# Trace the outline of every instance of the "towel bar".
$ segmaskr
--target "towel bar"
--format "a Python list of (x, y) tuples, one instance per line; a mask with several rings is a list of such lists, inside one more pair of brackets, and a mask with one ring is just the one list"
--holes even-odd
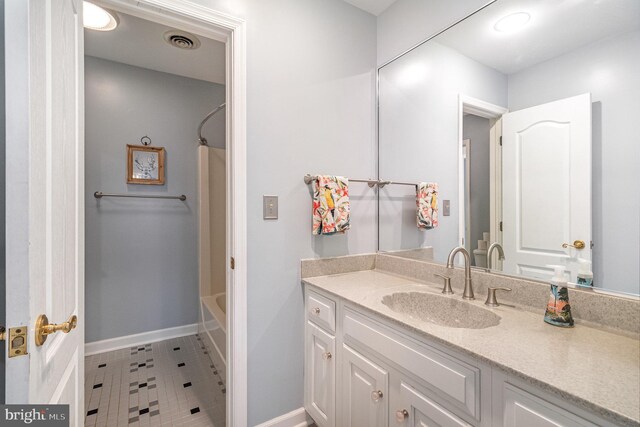
[(97, 190), (94, 194), (95, 199), (100, 199), (104, 197), (111, 197), (134, 198), (141, 198), (164, 199), (177, 199), (183, 201), (187, 200), (185, 195), (176, 196), (160, 195), (150, 195), (128, 194), (104, 193)]

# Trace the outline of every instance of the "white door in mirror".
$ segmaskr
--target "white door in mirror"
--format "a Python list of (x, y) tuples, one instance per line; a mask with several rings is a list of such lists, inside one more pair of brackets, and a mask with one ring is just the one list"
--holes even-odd
[[(589, 93), (505, 114), (503, 118), (503, 243), (505, 256), (503, 271), (548, 280), (553, 274), (548, 264), (564, 265), (571, 276), (571, 281), (575, 281), (580, 259), (591, 261), (591, 219), (591, 96)], [(563, 247), (564, 243), (572, 244), (577, 240), (585, 241), (586, 245), (582, 250), (569, 246)]]

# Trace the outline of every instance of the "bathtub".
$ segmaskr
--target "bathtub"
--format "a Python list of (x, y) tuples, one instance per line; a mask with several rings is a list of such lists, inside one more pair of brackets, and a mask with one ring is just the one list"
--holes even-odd
[(214, 348), (226, 366), (226, 293), (222, 292), (211, 296), (202, 297), (202, 323), (204, 331), (208, 336)]

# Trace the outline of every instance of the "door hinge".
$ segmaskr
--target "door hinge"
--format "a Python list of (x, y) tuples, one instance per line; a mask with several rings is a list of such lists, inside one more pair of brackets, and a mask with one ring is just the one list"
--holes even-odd
[(501, 135), (499, 138), (499, 145), (502, 146), (503, 144), (503, 138)]
[(503, 229), (503, 223), (501, 220), (499, 223), (499, 229), (502, 233)]
[(230, 260), (230, 267), (233, 271), (235, 268), (235, 261), (234, 257), (231, 257)]

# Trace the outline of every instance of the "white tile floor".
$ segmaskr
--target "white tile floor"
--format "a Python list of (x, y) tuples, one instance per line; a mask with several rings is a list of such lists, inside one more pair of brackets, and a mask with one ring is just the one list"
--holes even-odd
[(193, 335), (109, 352), (87, 357), (85, 363), (85, 407), (86, 411), (85, 426), (195, 426), (225, 427), (225, 386), (218, 372), (225, 367), (219, 362), (212, 364), (209, 351), (198, 335)]

